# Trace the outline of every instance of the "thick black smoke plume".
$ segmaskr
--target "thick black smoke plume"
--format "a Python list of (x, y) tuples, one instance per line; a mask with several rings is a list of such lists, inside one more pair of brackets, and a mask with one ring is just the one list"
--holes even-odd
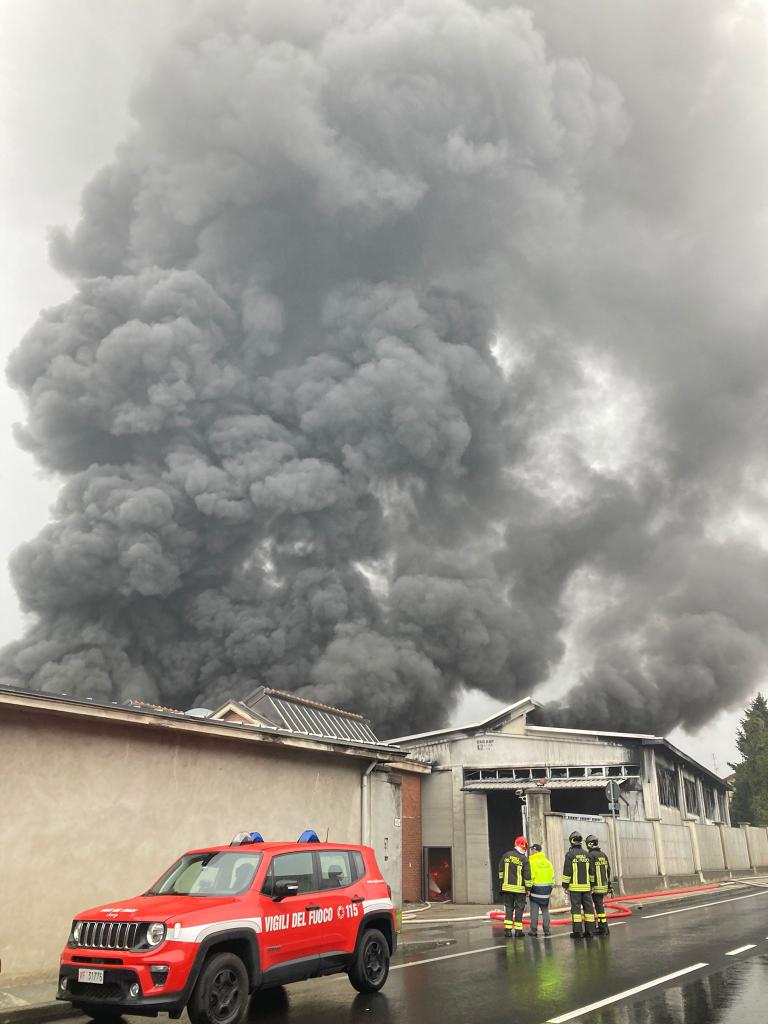
[(211, 705), (263, 682), (367, 712), (383, 733), (434, 725), (446, 717), (462, 685), (511, 701), (550, 676), (568, 644), (581, 652), (584, 677), (568, 697), (567, 721), (614, 727), (693, 727), (750, 691), (766, 667), (768, 564), (764, 544), (766, 221), (765, 44), (757, 9), (733, 2), (535, 4), (534, 8), (457, 0), (223, 0), (198, 7), (134, 100), (135, 131), (85, 191), (80, 225), (52, 237), (52, 260), (78, 283), (73, 300), (42, 315), (10, 360), (8, 377), (29, 403), (19, 442), (65, 481), (52, 523), (12, 558), (19, 597), (37, 621), (0, 659), (0, 676), (44, 690)]

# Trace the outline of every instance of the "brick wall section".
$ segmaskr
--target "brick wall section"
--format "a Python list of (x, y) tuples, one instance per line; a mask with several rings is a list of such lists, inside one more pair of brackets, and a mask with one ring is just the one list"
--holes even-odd
[(419, 902), (422, 898), (422, 858), (421, 775), (416, 774), (403, 773), (402, 778), (402, 869), (403, 873), (402, 890), (404, 902)]

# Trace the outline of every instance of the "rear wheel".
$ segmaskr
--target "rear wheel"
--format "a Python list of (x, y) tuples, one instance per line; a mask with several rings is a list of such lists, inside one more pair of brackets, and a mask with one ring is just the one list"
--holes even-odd
[(186, 1009), (192, 1024), (237, 1024), (244, 1015), (248, 1005), (249, 987), (247, 972), (241, 959), (233, 953), (222, 952), (214, 955), (204, 964)]
[(388, 943), (384, 935), (378, 930), (372, 928), (364, 932), (360, 941), (354, 963), (349, 972), (349, 977), (352, 984), (359, 992), (376, 992), (382, 988), (388, 976), (390, 963), (390, 951)]

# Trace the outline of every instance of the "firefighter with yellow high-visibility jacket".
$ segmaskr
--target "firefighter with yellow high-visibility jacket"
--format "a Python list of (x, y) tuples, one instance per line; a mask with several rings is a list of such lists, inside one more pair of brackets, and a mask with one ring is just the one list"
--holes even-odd
[(582, 847), (582, 835), (574, 830), (569, 837), (570, 848), (565, 856), (562, 879), (563, 889), (569, 893), (571, 907), (572, 927), (571, 938), (576, 939), (586, 938), (591, 940), (594, 936), (595, 918), (594, 904), (591, 893), (594, 879), (592, 863), (588, 854)]
[(588, 855), (592, 863), (593, 877), (592, 891), (598, 935), (609, 935), (609, 929), (605, 907), (605, 898), (611, 889), (611, 868), (609, 860), (605, 853), (600, 849), (599, 840), (595, 835), (588, 835), (585, 841)]
[(523, 919), (527, 896), (532, 884), (530, 864), (527, 854), (528, 845), (526, 839), (520, 835), (515, 841), (514, 849), (504, 854), (499, 863), (499, 876), (505, 909), (504, 935), (510, 938), (514, 934), (515, 938), (524, 938), (523, 927)]

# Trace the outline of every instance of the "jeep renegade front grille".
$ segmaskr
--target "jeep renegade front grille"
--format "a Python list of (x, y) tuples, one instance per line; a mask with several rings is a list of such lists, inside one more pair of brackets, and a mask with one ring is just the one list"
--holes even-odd
[(78, 942), (72, 942), (74, 946), (85, 948), (112, 949), (122, 949), (127, 950), (133, 948), (137, 940), (140, 924), (135, 922), (83, 921)]

